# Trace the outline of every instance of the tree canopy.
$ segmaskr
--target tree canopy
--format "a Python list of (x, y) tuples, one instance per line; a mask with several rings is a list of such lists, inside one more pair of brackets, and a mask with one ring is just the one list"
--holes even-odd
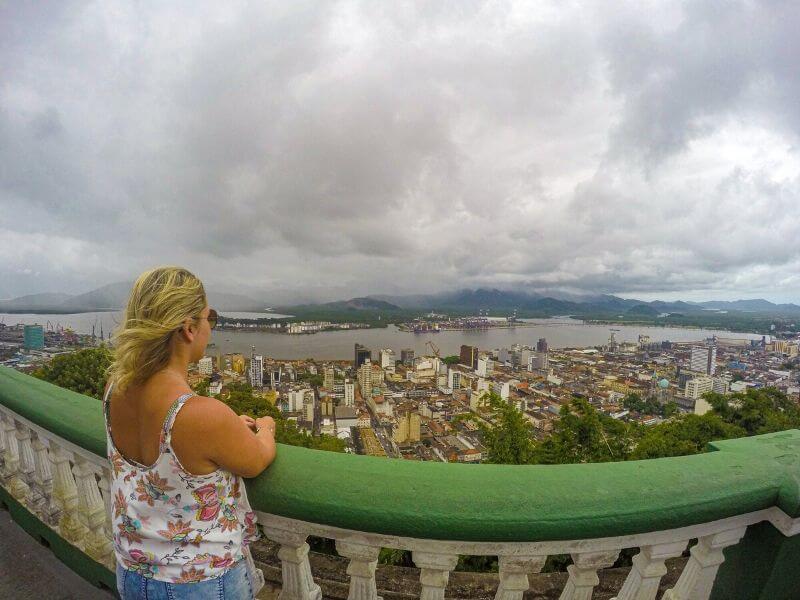
[(112, 352), (105, 346), (84, 349), (54, 357), (51, 361), (32, 373), (36, 377), (67, 389), (102, 400), (107, 380), (107, 370), (112, 361)]
[[(482, 424), (487, 461), (508, 464), (558, 464), (633, 460), (688, 455), (704, 452), (711, 441), (760, 434), (800, 427), (800, 407), (775, 388), (752, 389), (724, 396), (713, 392), (703, 395), (713, 409), (703, 416), (692, 414), (677, 415), (665, 422), (647, 427), (635, 423), (616, 420), (599, 412), (584, 399), (575, 398), (561, 407), (560, 418), (554, 424), (552, 433), (542, 441), (534, 442), (526, 418), (512, 405), (492, 394), (488, 397), (494, 428)], [(639, 398), (628, 396), (625, 401), (632, 409), (648, 405)]]

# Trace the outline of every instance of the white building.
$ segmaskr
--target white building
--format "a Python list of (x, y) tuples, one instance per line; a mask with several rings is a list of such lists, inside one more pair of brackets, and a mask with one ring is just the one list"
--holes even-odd
[(527, 363), (527, 370), (531, 372), (534, 371), (547, 371), (549, 364), (547, 352), (537, 352), (532, 353)]
[(392, 371), (392, 373), (395, 369), (396, 358), (395, 353), (392, 349), (380, 349), (379, 355), (380, 365), (382, 369)]
[(725, 395), (729, 393), (730, 389), (731, 378), (728, 376), (723, 376), (719, 377), (715, 377), (713, 380), (712, 390), (713, 392)]
[(250, 366), (250, 383), (253, 388), (261, 388), (263, 385), (263, 355), (252, 355)]
[(373, 384), (372, 381), (372, 362), (367, 358), (358, 369), (358, 381), (362, 398), (366, 400), (371, 397)]
[(306, 388), (289, 391), (287, 395), (287, 403), (289, 412), (300, 412), (304, 410), (307, 396), (311, 396), (313, 401), (313, 390)]
[(511, 385), (509, 381), (494, 381), (492, 384), (492, 388), (494, 392), (500, 396), (504, 400), (508, 399), (510, 395), (510, 389)]
[(690, 358), (690, 370), (697, 372), (704, 373), (711, 376), (715, 375), (716, 365), (716, 346), (711, 345), (706, 347), (702, 346), (692, 346)]
[(492, 371), (492, 362), (489, 356), (482, 356), (478, 358), (476, 372), (478, 376), (482, 377), (486, 377), (490, 375)]
[(686, 382), (685, 393), (685, 397), (697, 400), (705, 393), (713, 391), (713, 379), (709, 377), (697, 377), (699, 378), (692, 379)]
[(201, 375), (210, 376), (213, 372), (213, 360), (211, 356), (205, 356), (198, 361), (198, 370)]
[(352, 407), (355, 403), (355, 384), (347, 379), (344, 384), (344, 406)]

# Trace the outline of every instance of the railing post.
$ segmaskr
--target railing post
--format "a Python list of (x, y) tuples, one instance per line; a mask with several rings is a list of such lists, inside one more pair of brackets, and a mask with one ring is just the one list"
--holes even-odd
[(509, 556), (502, 555), (498, 556), (500, 582), (494, 600), (522, 600), (524, 593), (530, 586), (528, 574), (533, 573), (538, 573), (544, 565), (548, 556)]
[(57, 524), (59, 510), (53, 497), (53, 480), (51, 466), (51, 462), (48, 453), (48, 446), (36, 435), (32, 442), (32, 447), (34, 463), (34, 486), (38, 493), (40, 499), (35, 508), (35, 511), (48, 526), (53, 527)]
[(53, 443), (51, 458), (55, 466), (53, 494), (61, 509), (58, 527), (62, 537), (81, 549), (84, 549), (84, 540), (88, 532), (87, 528), (81, 521), (79, 513), (79, 501), (77, 488), (70, 462), (73, 458), (72, 452), (66, 450)]
[(279, 600), (321, 600), (322, 596), (320, 588), (313, 579), (308, 558), (309, 547), (306, 542), (307, 534), (262, 523), (262, 527), (266, 537), (281, 545), (277, 556), (281, 559), (282, 581), (282, 590), (279, 595)]
[(624, 583), (619, 595), (615, 600), (655, 600), (659, 588), (660, 580), (667, 571), (665, 564), (665, 559), (680, 556), (688, 543), (689, 540), (641, 547), (640, 552), (633, 559), (633, 565)]
[(28, 488), (28, 492), (25, 497), (25, 505), (33, 512), (35, 512), (35, 507), (40, 499), (39, 494), (35, 487), (34, 474), (35, 476), (35, 466), (33, 452), (31, 442), (31, 431), (27, 426), (21, 423), (17, 423), (15, 435), (17, 439), (19, 455), (19, 464), (20, 476)]
[(99, 562), (107, 564), (113, 564), (111, 560), (112, 552), (111, 540), (106, 533), (107, 514), (105, 505), (99, 491), (94, 470), (84, 459), (78, 459), (73, 470), (76, 477), (76, 482), (79, 493), (79, 502), (80, 510), (83, 515), (88, 531), (84, 544), (86, 553)]
[(458, 555), (414, 551), (412, 555), (413, 561), (420, 570), (420, 582), (422, 586), (420, 600), (444, 600), (445, 592), (449, 577), (449, 573), (454, 569), (458, 561)]
[(375, 573), (380, 548), (365, 544), (340, 540), (336, 540), (336, 548), (339, 554), (350, 559), (346, 572), (350, 577), (350, 584), (348, 600), (379, 600), (375, 578)]
[(618, 550), (606, 552), (589, 552), (572, 554), (573, 564), (567, 567), (569, 577), (564, 589), (558, 600), (591, 600), (593, 589), (600, 582), (597, 573), (597, 569), (609, 567), (613, 565), (619, 554)]
[(746, 527), (741, 527), (699, 538), (697, 544), (690, 549), (691, 556), (674, 588), (666, 591), (662, 600), (708, 600), (720, 565), (725, 561), (723, 549), (739, 542), (745, 533)]
[(29, 486), (22, 480), (20, 469), (20, 461), (18, 441), (16, 434), (16, 425), (13, 417), (4, 414), (2, 421), (2, 426), (5, 436), (3, 478), (5, 481), (5, 486), (14, 498), (24, 504), (29, 493)]

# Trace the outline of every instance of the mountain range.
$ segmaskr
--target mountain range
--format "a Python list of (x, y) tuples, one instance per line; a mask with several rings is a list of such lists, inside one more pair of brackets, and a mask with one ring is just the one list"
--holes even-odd
[[(334, 311), (370, 310), (375, 311), (411, 310), (494, 311), (515, 311), (551, 315), (586, 314), (627, 314), (645, 316), (656, 316), (663, 313), (699, 314), (722, 311), (778, 315), (800, 315), (800, 304), (777, 304), (761, 299), (727, 301), (685, 302), (645, 301), (621, 298), (613, 295), (579, 295), (548, 291), (543, 293), (482, 288), (430, 294), (400, 295), (373, 295), (334, 302), (304, 305), (303, 308), (317, 307)], [(0, 312), (15, 312), (62, 313), (118, 310), (124, 307), (132, 282), (120, 282), (100, 287), (83, 294), (47, 293), (28, 295), (8, 300), (0, 300)], [(209, 303), (219, 310), (231, 312), (261, 312), (271, 304), (242, 295), (208, 290)], [(292, 305), (275, 308), (279, 312), (291, 314)]]
[[(68, 313), (119, 310), (126, 304), (133, 282), (118, 282), (101, 287), (79, 295), (56, 293), (46, 293), (29, 295), (7, 300), (0, 300), (0, 312), (27, 312), (64, 314)], [(263, 312), (266, 305), (246, 296), (211, 290), (207, 290), (209, 304), (231, 312)]]

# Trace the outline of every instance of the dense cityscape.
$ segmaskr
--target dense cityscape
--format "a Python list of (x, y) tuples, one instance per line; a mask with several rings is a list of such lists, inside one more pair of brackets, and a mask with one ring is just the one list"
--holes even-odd
[[(714, 392), (724, 395), (749, 389), (775, 387), (796, 403), (800, 400), (798, 369), (800, 340), (794, 335), (766, 336), (756, 340), (717, 337), (695, 342), (653, 342), (643, 334), (636, 343), (616, 341), (613, 327), (605, 345), (583, 348), (551, 348), (543, 337), (534, 344), (489, 349), (463, 344), (458, 355), (443, 356), (435, 341), (426, 341), (426, 354), (416, 356), (414, 350), (372, 349), (356, 343), (352, 361), (280, 360), (263, 356), (254, 345), (250, 354), (213, 352), (214, 348), (191, 369), (188, 382), (199, 392), (225, 400), (232, 390), (248, 389), (257, 402), (273, 407), (300, 432), (308, 436), (338, 438), (344, 451), (383, 457), (450, 462), (477, 463), (485, 460), (484, 431), (493, 427), (494, 414), (486, 403), (490, 393), (514, 407), (525, 417), (536, 440), (546, 439), (561, 416), (562, 406), (580, 397), (601, 413), (617, 421), (652, 426), (682, 414), (704, 414), (711, 409), (703, 394)], [(0, 324), (0, 363), (29, 373), (60, 355), (105, 344), (109, 335), (101, 330), (88, 335), (49, 326)]]

